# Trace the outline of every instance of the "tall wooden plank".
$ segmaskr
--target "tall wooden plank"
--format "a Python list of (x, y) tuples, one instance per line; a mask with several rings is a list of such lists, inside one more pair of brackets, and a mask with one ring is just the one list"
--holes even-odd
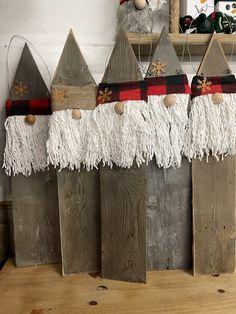
[[(177, 169), (170, 168), (165, 170), (158, 168), (154, 159), (149, 165), (147, 171), (147, 260), (148, 270), (181, 269), (189, 269), (192, 265), (192, 202), (191, 165), (185, 157), (182, 162), (181, 168)], [(170, 76), (183, 73), (182, 69), (166, 28), (164, 26), (159, 41), (153, 56), (153, 63), (157, 60), (166, 63), (166, 71), (164, 75)], [(147, 77), (156, 76), (147, 71)]]
[[(100, 218), (99, 179), (99, 172), (95, 170), (89, 172), (82, 170), (79, 173), (78, 170), (71, 171), (64, 169), (58, 173), (58, 186), (60, 221), (62, 261), (62, 266), (63, 274), (66, 275), (84, 272), (93, 272), (100, 271), (101, 248)], [(84, 86), (95, 83), (76, 41), (72, 31), (70, 31), (61, 56), (53, 81), (52, 86), (56, 85), (69, 86)], [(87, 104), (89, 110), (91, 105)]]
[[(139, 168), (134, 166), (130, 169), (122, 169), (115, 167), (112, 170), (106, 167), (100, 169), (101, 192), (102, 257), (102, 275), (104, 278), (135, 282), (146, 282), (146, 165)], [(125, 33), (118, 34), (115, 46), (102, 82), (122, 82), (134, 80), (141, 80), (142, 78), (134, 53)]]
[[(55, 263), (60, 261), (61, 257), (58, 242), (60, 241), (59, 234), (59, 223), (56, 173), (52, 170), (38, 173), (29, 177), (25, 177), (21, 175), (16, 176), (11, 178), (12, 186), (13, 221), (14, 227), (14, 231), (16, 262), (17, 266), (27, 266), (37, 264)], [(49, 97), (49, 92), (26, 43), (24, 47), (12, 87), (10, 95), (10, 99), (17, 100), (22, 99), (22, 96), (15, 94), (15, 86), (21, 84), (26, 85), (28, 93), (24, 94), (24, 99), (37, 99)]]
[[(222, 161), (217, 162), (214, 157), (210, 157), (208, 162), (204, 159), (203, 161), (193, 160), (193, 231), (194, 242), (193, 246), (194, 266), (194, 274), (208, 274), (233, 272), (235, 268), (235, 219), (236, 199), (235, 195), (236, 191), (236, 160), (234, 156), (227, 157)], [(231, 72), (228, 64), (220, 44), (213, 34), (213, 36), (197, 74), (207, 76), (216, 75), (221, 76), (229, 74)]]

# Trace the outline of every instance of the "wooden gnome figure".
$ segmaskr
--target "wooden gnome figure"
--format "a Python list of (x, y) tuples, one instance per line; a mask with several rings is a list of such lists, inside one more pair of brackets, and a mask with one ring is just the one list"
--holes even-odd
[(120, 0), (120, 7), (118, 8), (117, 19), (118, 17), (117, 32), (123, 31), (130, 32), (138, 32), (145, 33), (152, 32), (153, 26), (153, 12), (159, 10), (166, 1), (164, 0)]
[(53, 170), (48, 168), (46, 149), (46, 144), (48, 136), (49, 123), (51, 112), (51, 103), (50, 94), (27, 45), (25, 44), (16, 73), (9, 98), (6, 103), (6, 112), (7, 118), (5, 123), (6, 133), (6, 143), (3, 168), (4, 167), (8, 176), (12, 176), (11, 180), (12, 186), (13, 220), (14, 230), (16, 262), (17, 266), (26, 266), (38, 264), (53, 263), (60, 261), (59, 229), (58, 206), (56, 175)]

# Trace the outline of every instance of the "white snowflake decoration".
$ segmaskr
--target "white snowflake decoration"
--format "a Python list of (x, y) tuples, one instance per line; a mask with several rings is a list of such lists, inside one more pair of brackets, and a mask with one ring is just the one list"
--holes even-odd
[(166, 3), (166, 0), (149, 0), (148, 3), (149, 1), (149, 6), (150, 8), (153, 12), (159, 10), (163, 5), (164, 4)]

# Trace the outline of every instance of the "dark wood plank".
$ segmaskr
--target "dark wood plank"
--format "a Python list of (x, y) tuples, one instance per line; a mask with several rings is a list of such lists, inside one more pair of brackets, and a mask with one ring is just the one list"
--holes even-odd
[[(146, 165), (139, 168), (134, 166), (130, 170), (120, 169), (115, 167), (111, 170), (107, 167), (100, 169), (101, 194), (102, 244), (102, 276), (105, 278), (136, 282), (146, 282), (146, 205), (145, 201), (146, 193)], [(142, 75), (138, 67), (137, 61), (132, 48), (127, 38), (126, 34), (122, 31), (118, 36), (110, 59), (102, 81), (115, 83), (142, 79)]]
[[(180, 169), (172, 169), (165, 170), (158, 168), (154, 160), (149, 164), (147, 172), (147, 258), (148, 270), (181, 269), (189, 269), (192, 265), (192, 206), (191, 195), (192, 191), (191, 176), (191, 164), (184, 158)], [(165, 26), (162, 31), (158, 44), (154, 53), (152, 61), (160, 61), (166, 63), (166, 72), (163, 74), (169, 76), (183, 73), (181, 66)], [(153, 77), (156, 75), (148, 71), (146, 77)]]
[(58, 177), (58, 185), (60, 189), (59, 197), (61, 230), (61, 240), (63, 259), (63, 274), (65, 275), (83, 272), (92, 272), (96, 270), (100, 270), (101, 241), (100, 238), (100, 208), (99, 171), (90, 171), (82, 170), (78, 176), (78, 171), (71, 171), (67, 169), (61, 171), (60, 175)]
[[(60, 262), (59, 229), (59, 221), (58, 206), (56, 172), (52, 170), (38, 173), (29, 177), (25, 177), (21, 175), (11, 178), (12, 186), (13, 210), (13, 217), (15, 241), (16, 262), (17, 266), (25, 266), (37, 264)], [(22, 99), (33, 99), (48, 98), (50, 94), (40, 73), (29, 49), (26, 43), (25, 45), (19, 63), (11, 90), (10, 97), (15, 100)], [(26, 86), (27, 93), (20, 95), (16, 93), (16, 85), (22, 84)]]
[(146, 251), (146, 217), (144, 213), (146, 202), (146, 166), (142, 166), (137, 172), (136, 166), (129, 170), (115, 167), (112, 169), (107, 168), (102, 169), (101, 176), (101, 197), (102, 219), (102, 275), (104, 278), (136, 282), (146, 282)]
[[(234, 156), (225, 158), (223, 161), (217, 162), (214, 157), (209, 157), (208, 164), (205, 159), (201, 162), (197, 160), (193, 160), (193, 225), (194, 241), (193, 245), (194, 267), (194, 274), (205, 274), (233, 272), (235, 268), (235, 216), (236, 170), (236, 160)], [(231, 72), (225, 56), (220, 44), (213, 34), (213, 36), (199, 69), (198, 74), (204, 73), (205, 76), (216, 75), (221, 76), (229, 74)]]
[(12, 203), (10, 202), (5, 202), (1, 201), (0, 204), (0, 268), (2, 267), (4, 262), (11, 256), (14, 256), (14, 249), (13, 228), (13, 220)]
[(33, 175), (29, 178), (19, 175), (12, 178), (12, 195), (14, 227), (15, 250), (16, 260), (16, 265), (20, 267), (41, 264), (55, 263), (60, 262), (60, 244), (59, 221), (57, 194), (57, 183), (55, 170), (51, 170), (46, 172), (40, 172)]
[(187, 159), (184, 159), (180, 168), (176, 169), (172, 168), (165, 170), (158, 168), (154, 160), (151, 162), (147, 170), (147, 258), (148, 270), (181, 269), (190, 269), (192, 266), (192, 205), (191, 182), (191, 165)]
[[(65, 169), (58, 173), (58, 189), (60, 218), (61, 240), (62, 264), (63, 274), (66, 275), (82, 272), (93, 272), (100, 271), (101, 257), (100, 236), (101, 238), (100, 227), (100, 216), (99, 187), (99, 172), (95, 170), (88, 172), (83, 170), (79, 172)], [(95, 82), (89, 70), (72, 31), (70, 31), (61, 56), (53, 81), (52, 86), (56, 85), (69, 86), (85, 86)]]

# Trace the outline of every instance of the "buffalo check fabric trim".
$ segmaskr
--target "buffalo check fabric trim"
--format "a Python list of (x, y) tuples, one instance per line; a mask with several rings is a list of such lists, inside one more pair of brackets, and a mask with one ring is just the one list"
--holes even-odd
[(234, 75), (230, 75), (226, 76), (210, 77), (196, 76), (194, 77), (192, 83), (192, 99), (198, 96), (200, 96), (217, 93), (236, 93), (236, 80)]
[(143, 100), (147, 102), (147, 85), (146, 81), (138, 81), (136, 82), (112, 83), (103, 83), (99, 84), (98, 89), (97, 101), (97, 105), (114, 102), (133, 100)]
[(187, 75), (183, 74), (179, 75), (178, 75), (159, 77), (147, 78), (145, 79), (147, 83), (148, 87), (148, 88), (147, 92), (148, 96), (157, 95), (178, 94), (191, 94), (191, 89), (189, 85)]
[(51, 113), (51, 100), (49, 99), (41, 99), (21, 100), (14, 100), (8, 99), (6, 102), (6, 115), (7, 117), (11, 116), (20, 115), (26, 115), (30, 114), (39, 115), (50, 115)]

